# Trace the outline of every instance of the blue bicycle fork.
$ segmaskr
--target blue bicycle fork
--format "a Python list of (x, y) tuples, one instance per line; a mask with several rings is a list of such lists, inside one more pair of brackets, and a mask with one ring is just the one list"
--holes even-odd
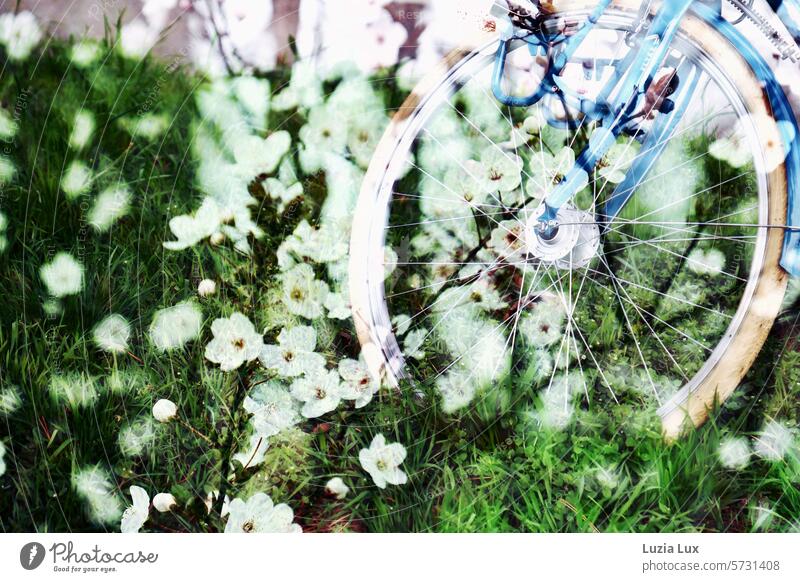
[[(781, 264), (792, 275), (800, 277), (800, 129), (784, 92), (775, 79), (770, 67), (741, 33), (722, 17), (718, 2), (706, 2), (699, 0), (670, 0), (663, 3), (648, 27), (634, 39), (633, 48), (613, 74), (594, 102), (589, 103), (571, 92), (559, 78), (565, 66), (610, 5), (612, 0), (601, 0), (580, 28), (570, 36), (547, 35), (541, 31), (506, 31), (501, 39), (496, 58), (493, 82), (494, 95), (505, 105), (528, 108), (548, 95), (556, 95), (590, 119), (599, 121), (601, 129), (595, 131), (573, 167), (545, 200), (545, 210), (540, 219), (542, 236), (552, 235), (559, 209), (588, 183), (590, 174), (602, 158), (615, 143), (658, 71), (662, 68), (683, 16), (689, 9), (729, 39), (747, 61), (763, 85), (786, 146), (789, 190), (789, 202), (786, 233)], [(604, 226), (613, 220), (630, 199), (663, 150), (686, 109), (700, 73), (690, 64), (679, 64), (674, 73), (680, 81), (680, 90), (669, 98), (670, 109), (657, 115), (637, 157), (624, 178), (598, 213)], [(559, 45), (537, 90), (530, 96), (511, 96), (503, 90), (505, 63), (512, 43), (526, 42), (532, 55), (548, 55), (548, 49)], [(800, 15), (800, 0), (768, 0), (795, 39), (800, 41), (800, 27), (790, 16), (790, 8)]]

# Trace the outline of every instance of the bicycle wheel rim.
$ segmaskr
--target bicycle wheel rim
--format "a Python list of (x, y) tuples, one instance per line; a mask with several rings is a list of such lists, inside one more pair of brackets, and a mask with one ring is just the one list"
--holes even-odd
[[(408, 106), (398, 114), (398, 122), (388, 130), (384, 150), (376, 159), (385, 161), (371, 167), (364, 185), (354, 228), (351, 268), (353, 303), (359, 334), (374, 372), (382, 374), (395, 384), (404, 377), (405, 360), (392, 328), (391, 315), (387, 309), (383, 279), (383, 248), (393, 185), (403, 159), (425, 123), (461, 79), (470, 77), (472, 69), (481, 69), (491, 64), (497, 43), (491, 43), (448, 68), (446, 76), (435, 86), (416, 91)], [(668, 416), (683, 406), (695, 391), (716, 368), (736, 335), (746, 315), (751, 311), (759, 274), (765, 272), (767, 238), (771, 235), (768, 229), (758, 229), (757, 246), (750, 265), (750, 276), (735, 315), (711, 355), (704, 364), (680, 390), (659, 406), (658, 411), (662, 417)], [(731, 103), (738, 104), (737, 118), (747, 118), (748, 112), (736, 86), (706, 53), (682, 34), (678, 42), (696, 52), (694, 56), (718, 82), (723, 75), (722, 87), (728, 90)], [(781, 167), (767, 173), (763, 166), (763, 160), (756, 156), (759, 196), (757, 224), (775, 223), (775, 213), (766, 194), (768, 180), (778, 184), (785, 173)], [(602, 23), (607, 24), (615, 18), (629, 21), (629, 14), (604, 16)], [(779, 280), (775, 285), (778, 293), (782, 284)]]

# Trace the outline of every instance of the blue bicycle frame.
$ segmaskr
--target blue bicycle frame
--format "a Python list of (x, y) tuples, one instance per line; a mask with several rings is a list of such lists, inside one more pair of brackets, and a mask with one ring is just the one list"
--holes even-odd
[[(663, 3), (649, 24), (634, 38), (634, 48), (616, 67), (611, 77), (593, 100), (588, 100), (570, 90), (560, 78), (565, 66), (611, 4), (611, 0), (600, 0), (579, 29), (570, 36), (548, 35), (540, 31), (508, 29), (503, 35), (497, 52), (493, 80), (493, 92), (502, 103), (516, 107), (529, 107), (549, 95), (556, 95), (573, 110), (579, 111), (587, 119), (599, 121), (604, 131), (596, 131), (572, 168), (545, 200), (545, 210), (540, 219), (543, 236), (551, 231), (559, 209), (588, 183), (590, 173), (629, 123), (658, 72), (669, 61), (668, 52), (677, 32), (682, 17), (689, 11), (709, 24), (726, 37), (744, 57), (763, 85), (785, 143), (789, 191), (787, 222), (781, 265), (792, 275), (800, 277), (800, 128), (786, 96), (768, 64), (737, 29), (721, 16), (721, 0), (672, 0)], [(606, 228), (631, 198), (663, 150), (686, 109), (698, 79), (698, 71), (688, 64), (674, 63), (680, 86), (657, 110), (656, 117), (642, 145), (642, 149), (626, 175), (598, 212), (598, 222)], [(532, 55), (550, 57), (549, 66), (537, 90), (530, 96), (511, 96), (502, 89), (507, 57), (513, 44), (526, 42)], [(792, 11), (800, 17), (800, 0), (767, 0), (796, 41), (800, 45), (800, 25), (792, 18)], [(574, 127), (571, 122), (548, 118), (550, 125)], [(554, 55), (547, 55), (553, 45), (560, 49)]]

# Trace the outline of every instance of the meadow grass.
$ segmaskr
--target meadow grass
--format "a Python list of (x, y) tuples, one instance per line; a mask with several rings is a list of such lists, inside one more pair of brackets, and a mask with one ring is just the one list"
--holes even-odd
[[(97, 524), (71, 484), (76, 469), (97, 464), (111, 473), (119, 496), (126, 499), (130, 484), (174, 494), (182, 510), (152, 518), (152, 531), (217, 531), (224, 527), (219, 505), (209, 514), (204, 504), (207, 493), (220, 490), (237, 497), (263, 491), (294, 508), (298, 522), (308, 531), (441, 532), (797, 531), (800, 512), (800, 461), (795, 455), (775, 464), (756, 459), (743, 470), (724, 470), (718, 461), (719, 442), (728, 434), (754, 434), (768, 416), (797, 422), (800, 411), (800, 355), (796, 350), (798, 305), (785, 312), (742, 388), (699, 429), (673, 445), (662, 441), (658, 417), (631, 404), (607, 408), (602, 401), (581, 404), (574, 427), (565, 432), (543, 431), (527, 414), (537, 399), (527, 385), (509, 383), (494, 387), (464, 414), (444, 416), (432, 389), (384, 389), (364, 409), (343, 408), (272, 438), (264, 462), (256, 467), (230, 466), (230, 457), (247, 439), (247, 418), (240, 405), (244, 390), (263, 379), (254, 368), (226, 375), (205, 365), (203, 350), (210, 337), (208, 329), (185, 349), (162, 353), (145, 336), (154, 311), (194, 297), (208, 322), (236, 310), (248, 314), (270, 342), (291, 318), (281, 306), (276, 285), (275, 249), (303, 217), (315, 218), (326, 194), (323, 175), (307, 180), (304, 199), (281, 216), (263, 192), (253, 191), (260, 204), (256, 220), (266, 232), (248, 260), (224, 246), (199, 245), (179, 254), (165, 251), (161, 242), (169, 239), (168, 218), (194, 210), (202, 196), (195, 189), (190, 143), (198, 116), (192, 97), (203, 80), (185, 70), (148, 58), (134, 64), (105, 49), (101, 62), (83, 71), (70, 66), (66, 43), (54, 42), (40, 56), (20, 65), (8, 65), (0, 77), (0, 101), (19, 114), (20, 133), (8, 147), (18, 175), (2, 192), (0, 208), (9, 218), (9, 247), (0, 257), (0, 383), (20, 387), (23, 407), (0, 421), (0, 437), (6, 445), (7, 472), (0, 479), (0, 528), (4, 531), (114, 531), (119, 524)], [(356, 460), (378, 431), (407, 447), (407, 485), (378, 490)], [(39, 269), (58, 251), (69, 251), (87, 267), (83, 293), (63, 301), (61, 313), (48, 315)], [(86, 222), (86, 211), (98, 190), (121, 181), (130, 185), (134, 201), (131, 212), (107, 233), (98, 235)], [(148, 418), (154, 401), (165, 397), (178, 404), (180, 421), (156, 427), (154, 440), (139, 454), (123, 455), (117, 439), (129, 423)], [(75, 372), (95, 378), (101, 394), (93, 406), (69, 407), (50, 396), (51, 377)], [(99, 351), (90, 338), (93, 326), (111, 312), (123, 315), (134, 328), (130, 351), (114, 356)], [(75, 158), (87, 162), (97, 175), (90, 194), (68, 201), (58, 185), (64, 168)], [(170, 126), (164, 137), (153, 142), (131, 137), (118, 120), (151, 111), (168, 115)], [(359, 355), (353, 332), (320, 324), (321, 347), (330, 361)], [(71, 151), (67, 142), (75, 112), (90, 109), (97, 119), (96, 140), (83, 152)], [(351, 485), (351, 495), (340, 502), (323, 493), (326, 480), (338, 475)], [(270, 125), (296, 134), (301, 122), (294, 115), (275, 115)], [(205, 278), (218, 280), (219, 294), (197, 300), (197, 283)], [(280, 71), (271, 76), (276, 89), (287, 76)], [(402, 100), (388, 80), (391, 103)]]

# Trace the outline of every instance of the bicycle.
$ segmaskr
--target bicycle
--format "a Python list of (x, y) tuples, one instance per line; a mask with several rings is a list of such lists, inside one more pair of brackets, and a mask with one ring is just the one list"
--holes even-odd
[(500, 2), (493, 9), (498, 36), (480, 49), (456, 52), (412, 92), (379, 143), (361, 190), (353, 223), (349, 280), (352, 306), (363, 354), (372, 372), (394, 385), (434, 386), (446, 414), (474, 405), (500, 411), (510, 399), (535, 398), (538, 421), (560, 429), (569, 423), (581, 398), (655, 406), (669, 439), (704, 421), (710, 409), (730, 396), (755, 360), (779, 312), (790, 274), (800, 276), (800, 131), (790, 105), (770, 66), (737, 25), (742, 20), (755, 27), (782, 59), (798, 62), (800, 1), (770, 1), (785, 30), (757, 12), (752, 1), (725, 0), (740, 15), (732, 22), (724, 16), (722, 1), (565, 0), (558, 2)]

